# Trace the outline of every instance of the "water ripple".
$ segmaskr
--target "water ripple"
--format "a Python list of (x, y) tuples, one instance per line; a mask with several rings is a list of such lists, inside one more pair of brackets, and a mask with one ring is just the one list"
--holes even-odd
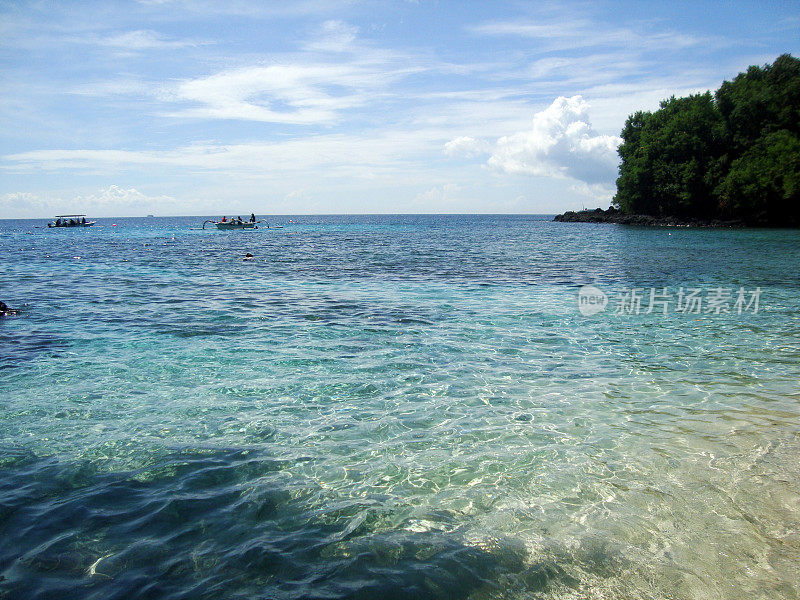
[[(240, 232), (192, 231), (197, 219), (123, 219), (82, 232), (35, 230), (10, 220), (0, 223), (0, 298), (24, 312), (0, 322), (0, 598), (682, 598), (794, 598), (800, 590), (800, 477), (796, 458), (800, 449), (800, 307), (800, 239), (797, 232), (640, 229), (552, 223), (537, 217), (298, 217), (283, 230)], [(599, 315), (587, 319), (576, 311), (576, 289), (589, 282), (613, 294), (628, 286), (761, 286), (764, 309), (755, 315)]]

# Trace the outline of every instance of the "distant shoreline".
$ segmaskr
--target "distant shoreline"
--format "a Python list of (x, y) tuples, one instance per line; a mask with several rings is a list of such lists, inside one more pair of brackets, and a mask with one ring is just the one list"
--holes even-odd
[(553, 220), (557, 222), (605, 223), (644, 226), (669, 227), (704, 227), (727, 228), (743, 228), (749, 226), (745, 222), (738, 220), (723, 221), (718, 219), (706, 220), (694, 218), (684, 219), (672, 216), (656, 217), (651, 215), (633, 214), (626, 214), (612, 207), (606, 210), (599, 208), (593, 210), (587, 209), (580, 211), (569, 211), (555, 216)]

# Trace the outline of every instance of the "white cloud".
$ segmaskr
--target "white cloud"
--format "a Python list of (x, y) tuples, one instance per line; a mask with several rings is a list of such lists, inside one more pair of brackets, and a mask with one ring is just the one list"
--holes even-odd
[(4, 194), (0, 198), (0, 211), (7, 214), (12, 214), (22, 216), (36, 216), (52, 212), (53, 204), (48, 198), (41, 197), (31, 193), (23, 192), (13, 192)]
[(284, 200), (290, 202), (294, 202), (292, 201), (307, 199), (308, 195), (305, 190), (301, 189), (296, 189), (289, 192), (284, 195)]
[(392, 96), (386, 91), (389, 84), (409, 75), (431, 69), (429, 65), (409, 64), (415, 62), (405, 55), (372, 47), (356, 40), (358, 29), (342, 21), (332, 20), (325, 22), (311, 40), (301, 44), (302, 52), (270, 55), (270, 63), (227, 69), (205, 77), (183, 80), (162, 99), (199, 105), (172, 112), (167, 116), (212, 119), (242, 120), (301, 125), (329, 125), (341, 121), (344, 112), (352, 109), (371, 106)]
[(134, 78), (117, 78), (113, 79), (78, 84), (64, 92), (81, 96), (95, 96), (102, 97), (132, 95), (146, 95), (151, 93), (151, 87), (142, 81)]
[[(333, 61), (324, 60), (312, 52), (298, 56), (285, 56), (282, 61), (266, 66), (252, 66), (225, 70), (210, 76), (186, 80), (178, 84), (171, 95), (164, 98), (175, 101), (198, 103), (200, 107), (183, 109), (168, 115), (180, 117), (247, 120), (287, 124), (329, 124), (339, 121), (344, 111), (373, 104), (385, 98), (385, 87), (395, 80), (427, 69), (420, 66), (409, 66), (401, 56), (360, 47)], [(329, 27), (335, 30), (334, 39), (318, 43), (317, 51), (323, 47), (329, 52), (334, 50), (342, 52), (350, 42), (343, 38), (353, 34), (344, 24), (334, 22)]]
[(39, 170), (89, 170), (105, 173), (129, 169), (141, 171), (144, 166), (151, 172), (156, 169), (177, 167), (199, 171), (252, 176), (262, 179), (285, 180), (287, 175), (306, 177), (322, 173), (326, 177), (355, 177), (371, 179), (381, 174), (390, 173), (408, 178), (409, 170), (420, 169), (427, 164), (421, 152), (438, 153), (441, 142), (429, 139), (430, 132), (387, 131), (362, 135), (328, 134), (275, 142), (259, 142), (223, 145), (213, 144), (194, 144), (170, 150), (129, 151), (125, 150), (39, 150), (3, 156), (0, 168), (11, 173), (32, 172)]
[(112, 49), (118, 53), (126, 54), (149, 50), (168, 50), (206, 45), (212, 42), (187, 39), (170, 38), (152, 30), (132, 30), (112, 34), (84, 33), (52, 38), (59, 43), (68, 43), (95, 46)]
[(252, 0), (229, 0), (222, 2), (215, 0), (136, 0), (139, 4), (154, 8), (162, 8), (167, 10), (170, 18), (179, 19), (187, 14), (194, 17), (209, 18), (230, 16), (256, 18), (318, 17), (322, 15), (337, 14), (352, 4), (352, 0), (293, 0), (289, 2), (272, 1), (268, 2), (252, 2)]
[(334, 52), (344, 52), (352, 49), (359, 29), (342, 21), (334, 20), (324, 22), (319, 35), (313, 40), (307, 43), (305, 48), (311, 51)]
[(24, 192), (7, 193), (0, 198), (0, 210), (22, 216), (37, 217), (59, 213), (79, 212), (92, 216), (111, 216), (138, 215), (150, 213), (169, 214), (185, 212), (185, 206), (174, 198), (167, 196), (148, 196), (133, 188), (126, 189), (115, 185), (110, 186), (86, 195), (75, 195), (70, 198), (47, 195), (42, 196)]
[(548, 177), (572, 178), (590, 184), (608, 183), (614, 181), (619, 160), (616, 150), (622, 139), (615, 136), (600, 135), (593, 131), (588, 118), (588, 105), (581, 96), (559, 97), (546, 109), (535, 114), (531, 129), (500, 138), (488, 163), (490, 167), (500, 172)]
[(185, 47), (198, 45), (198, 42), (170, 39), (149, 30), (136, 30), (94, 40), (100, 45), (129, 50), (164, 49)]
[(578, 182), (568, 188), (573, 192), (580, 196), (588, 198), (595, 202), (600, 203), (604, 202), (609, 206), (616, 190), (614, 185), (602, 183), (596, 184), (588, 184), (584, 182)]
[(76, 205), (87, 211), (97, 214), (122, 215), (131, 214), (172, 212), (179, 204), (176, 199), (168, 196), (148, 196), (134, 188), (125, 189), (116, 185), (112, 185), (89, 195), (76, 197), (74, 201)]
[(604, 25), (592, 19), (570, 17), (564, 14), (559, 14), (534, 21), (526, 20), (512, 20), (487, 22), (468, 28), (472, 33), (485, 36), (509, 36), (535, 39), (543, 44), (542, 49), (554, 50), (581, 47), (620, 46), (634, 47), (639, 50), (683, 49), (700, 45), (719, 44), (719, 40), (671, 31), (638, 31), (633, 29)]
[(416, 203), (433, 211), (441, 209), (441, 205), (454, 202), (459, 200), (462, 191), (462, 187), (455, 183), (447, 183), (440, 186), (435, 186), (424, 192), (417, 195), (416, 199)]
[[(306, 124), (329, 123), (337, 120), (339, 111), (364, 104), (367, 98), (358, 90), (371, 84), (368, 74), (357, 67), (344, 64), (331, 65), (321, 64), (285, 64), (260, 67), (249, 67), (225, 71), (208, 77), (185, 81), (178, 86), (174, 99), (201, 103), (203, 107), (186, 109), (173, 114), (173, 116), (220, 119), (233, 119), (292, 124)], [(334, 86), (338, 88), (337, 92), (332, 91)]]
[(447, 156), (460, 156), (473, 157), (485, 153), (490, 150), (491, 145), (484, 141), (476, 139), (470, 136), (459, 136), (448, 142), (444, 145), (444, 151)]

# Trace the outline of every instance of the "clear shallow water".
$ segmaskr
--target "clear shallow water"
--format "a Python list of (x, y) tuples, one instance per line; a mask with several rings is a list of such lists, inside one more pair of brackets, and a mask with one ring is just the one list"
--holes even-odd
[[(0, 221), (0, 299), (25, 312), (0, 321), (0, 598), (657, 598), (790, 598), (800, 594), (800, 231), (647, 229), (550, 222), (543, 217), (419, 217), (276, 217), (286, 228), (248, 232), (196, 231), (203, 218), (105, 219), (86, 231), (35, 229), (42, 221)], [(580, 315), (576, 290), (592, 283), (612, 295), (628, 287), (761, 287), (760, 311), (756, 314)]]

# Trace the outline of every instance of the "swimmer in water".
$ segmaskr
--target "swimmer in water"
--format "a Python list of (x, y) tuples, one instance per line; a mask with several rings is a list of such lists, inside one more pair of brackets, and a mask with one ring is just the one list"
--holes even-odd
[(250, 253), (248, 252), (243, 259), (243, 260), (247, 261), (251, 261), (254, 260), (254, 256)]
[(7, 306), (4, 302), (0, 301), (0, 317), (7, 316), (16, 315), (17, 311)]

